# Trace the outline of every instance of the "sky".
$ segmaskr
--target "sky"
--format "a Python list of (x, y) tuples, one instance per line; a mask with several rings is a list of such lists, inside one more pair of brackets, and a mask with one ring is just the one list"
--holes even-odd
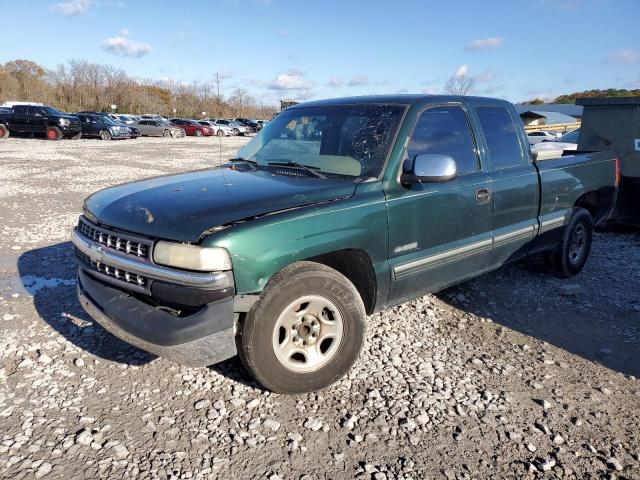
[(449, 0), (445, 1), (359, 0), (186, 0), (33, 0), (29, 1), (1, 0), (3, 41), (0, 45), (0, 64), (18, 58), (30, 59), (50, 69), (73, 58), (115, 66), (138, 78), (156, 80), (171, 79), (183, 83), (214, 81), (217, 71), (223, 96), (240, 87), (270, 105), (281, 99), (303, 100), (356, 95), (395, 93), (442, 93), (448, 77), (464, 75), (474, 79), (473, 94), (503, 98), (516, 102), (538, 97), (549, 99), (564, 93), (599, 88), (640, 88), (640, 0)]

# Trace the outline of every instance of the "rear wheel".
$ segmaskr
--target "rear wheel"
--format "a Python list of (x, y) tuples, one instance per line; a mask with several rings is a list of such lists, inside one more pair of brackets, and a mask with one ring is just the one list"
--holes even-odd
[(574, 207), (570, 223), (566, 226), (559, 244), (554, 250), (545, 253), (545, 263), (550, 270), (558, 276), (562, 278), (569, 278), (579, 273), (583, 268), (589, 255), (592, 242), (593, 230), (593, 222), (590, 214), (585, 208)]
[(222, 129), (219, 129), (217, 132), (217, 136), (224, 136), (224, 133)]
[(48, 127), (46, 130), (46, 138), (49, 140), (56, 141), (61, 139), (62, 138), (62, 134), (60, 130), (56, 127)]
[(111, 133), (107, 130), (101, 130), (100, 132), (100, 136), (101, 140), (107, 141), (112, 139)]
[(169, 137), (171, 135), (171, 131), (167, 129), (166, 128), (163, 132), (163, 137)]
[(195, 136), (200, 137), (202, 136), (202, 131), (200, 130), (196, 130), (195, 132)]
[(4, 125), (0, 124), (0, 139), (3, 139), (8, 137), (9, 135), (9, 129)]
[(238, 340), (240, 357), (247, 370), (265, 387), (276, 392), (297, 393), (315, 391), (331, 385), (347, 373), (357, 359), (363, 343), (365, 328), (365, 309), (359, 294), (353, 284), (339, 272), (320, 264), (309, 262), (297, 262), (283, 269), (270, 280), (261, 297), (246, 316), (241, 335)]

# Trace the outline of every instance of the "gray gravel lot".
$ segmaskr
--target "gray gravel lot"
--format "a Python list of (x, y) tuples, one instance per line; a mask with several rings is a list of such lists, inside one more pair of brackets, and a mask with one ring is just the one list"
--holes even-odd
[(188, 369), (130, 347), (91, 322), (75, 300), (75, 265), (68, 237), (86, 195), (99, 188), (144, 177), (207, 167), (232, 156), (246, 138), (143, 139), (113, 142), (87, 140), (54, 142), (12, 138), (0, 142), (0, 478), (268, 478), (272, 479), (371, 478), (640, 478), (640, 327), (640, 233), (615, 231), (597, 233), (585, 272), (568, 281), (547, 276), (536, 258), (501, 270), (440, 293), (409, 302), (369, 318), (367, 342), (359, 361), (348, 377), (321, 393), (296, 396), (270, 394), (251, 382), (236, 358), (207, 369)]

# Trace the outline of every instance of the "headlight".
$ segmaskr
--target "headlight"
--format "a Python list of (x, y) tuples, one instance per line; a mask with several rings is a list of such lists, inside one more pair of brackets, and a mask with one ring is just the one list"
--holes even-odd
[(60, 125), (63, 126), (68, 126), (70, 124), (70, 120), (69, 119), (61, 118), (59, 120)]
[(201, 247), (193, 245), (175, 243), (171, 242), (160, 241), (155, 244), (153, 256), (155, 262), (162, 265), (192, 270), (205, 271), (218, 271), (229, 270), (232, 268), (231, 257), (226, 249), (219, 247)]

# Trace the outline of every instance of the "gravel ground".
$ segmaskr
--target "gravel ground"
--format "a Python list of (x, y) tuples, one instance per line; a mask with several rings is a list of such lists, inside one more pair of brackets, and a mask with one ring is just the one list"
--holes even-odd
[(252, 383), (236, 358), (207, 369), (187, 369), (129, 346), (91, 322), (75, 299), (75, 267), (68, 237), (86, 195), (101, 187), (154, 175), (207, 167), (233, 155), (246, 138), (139, 139), (132, 141), (105, 142), (90, 140), (52, 142), (11, 138), (0, 143), (0, 478), (268, 478), (272, 479), (369, 478), (640, 478), (640, 299), (640, 235), (636, 232), (602, 232), (595, 235), (592, 254), (583, 273), (567, 282), (546, 275), (535, 257), (440, 293), (410, 302), (368, 318), (368, 337), (361, 358), (348, 377), (321, 393), (293, 396), (271, 394)]

